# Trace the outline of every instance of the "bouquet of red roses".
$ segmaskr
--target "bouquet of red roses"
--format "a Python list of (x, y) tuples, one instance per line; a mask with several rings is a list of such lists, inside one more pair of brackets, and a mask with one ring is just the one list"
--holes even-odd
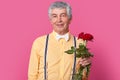
[[(87, 45), (85, 45), (81, 43), (80, 43), (78, 48), (76, 48), (72, 46), (70, 50), (65, 51), (65, 53), (72, 54), (76, 52), (76, 57), (79, 58), (88, 58), (93, 57), (93, 53), (92, 55), (90, 51), (89, 53), (89, 49), (85, 46)], [(91, 64), (89, 64), (85, 66), (80, 65), (80, 67), (74, 76), (74, 80), (82, 80), (83, 76), (83, 72), (86, 68), (86, 76), (87, 78), (90, 71), (90, 68)], [(78, 39), (83, 39), (83, 41), (88, 42), (88, 41), (92, 41), (93, 40), (93, 36), (92, 35), (87, 33), (85, 35), (83, 32), (78, 35)]]

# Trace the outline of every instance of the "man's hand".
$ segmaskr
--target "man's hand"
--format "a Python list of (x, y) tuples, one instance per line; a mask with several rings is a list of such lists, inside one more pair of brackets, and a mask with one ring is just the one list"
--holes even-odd
[[(76, 66), (77, 72), (80, 67), (80, 65), (84, 67), (85, 66), (91, 64), (91, 62), (90, 58), (79, 58), (77, 68)], [(86, 73), (86, 69), (84, 69), (83, 72), (82, 80), (88, 80), (87, 77)]]
[(81, 64), (83, 67), (89, 64), (91, 64), (91, 62), (90, 58), (80, 58), (79, 57), (78, 62), (76, 66), (76, 70), (77, 72), (80, 67)]
[(83, 66), (85, 66), (91, 63), (91, 62), (90, 58), (80, 58), (78, 63)]

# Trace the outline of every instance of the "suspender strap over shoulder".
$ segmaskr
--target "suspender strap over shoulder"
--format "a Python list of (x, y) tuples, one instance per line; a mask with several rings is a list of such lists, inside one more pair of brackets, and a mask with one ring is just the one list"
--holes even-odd
[[(72, 80), (74, 80), (75, 71), (76, 63), (76, 51), (74, 54), (74, 58), (73, 71), (72, 76)], [(76, 49), (76, 39), (74, 35), (74, 46)]]
[(48, 33), (46, 40), (45, 48), (44, 59), (44, 80), (47, 80), (47, 74), (46, 67), (46, 63), (47, 53), (48, 43), (49, 35)]

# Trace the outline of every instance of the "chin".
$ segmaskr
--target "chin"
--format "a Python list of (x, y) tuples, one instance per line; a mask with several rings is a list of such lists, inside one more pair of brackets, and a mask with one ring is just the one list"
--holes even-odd
[(62, 29), (58, 29), (57, 31), (60, 32), (64, 32), (66, 30)]

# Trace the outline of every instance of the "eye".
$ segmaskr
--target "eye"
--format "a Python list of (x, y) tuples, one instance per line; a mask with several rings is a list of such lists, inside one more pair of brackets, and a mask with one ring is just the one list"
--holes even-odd
[(66, 14), (62, 14), (61, 17), (66, 17)]
[(56, 15), (52, 15), (52, 18), (56, 18), (58, 16)]

